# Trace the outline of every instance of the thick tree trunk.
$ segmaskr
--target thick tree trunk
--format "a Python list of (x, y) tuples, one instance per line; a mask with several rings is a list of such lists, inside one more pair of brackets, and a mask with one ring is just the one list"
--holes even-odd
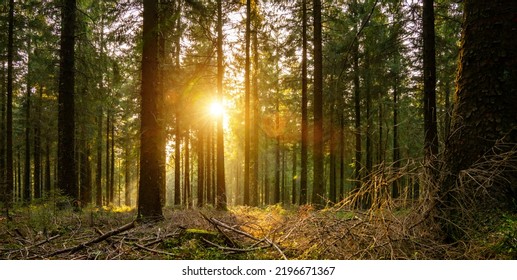
[(76, 0), (68, 0), (63, 2), (62, 11), (61, 43), (60, 52), (60, 72), (59, 76), (58, 121), (58, 187), (62, 190), (64, 194), (74, 200), (78, 200), (77, 176), (75, 154), (75, 110), (74, 97), (75, 71), (74, 67), (75, 63), (75, 25), (76, 15)]
[(58, 108), (58, 185), (64, 194), (75, 200), (79, 199), (78, 195), (76, 162), (75, 159), (75, 110), (74, 97), (75, 75), (75, 50), (76, 0), (67, 0), (63, 2), (62, 11), (62, 23), (61, 36), (60, 59), (59, 89)]
[(157, 103), (161, 101), (160, 92), (156, 86), (158, 81), (158, 59), (157, 54), (158, 24), (157, 20), (158, 12), (158, 4), (156, 0), (144, 1), (143, 22), (143, 40), (142, 67), (141, 106), (141, 127), (140, 134), (141, 140), (139, 193), (138, 208), (138, 217), (146, 219), (151, 219), (162, 218), (162, 212), (160, 192), (162, 188), (164, 174), (162, 166), (160, 166), (160, 160), (165, 150), (163, 138), (165, 135), (163, 125), (163, 116), (159, 109), (161, 106)]
[(465, 4), (464, 23), (460, 53), (460, 60), (451, 133), (446, 146), (445, 158), (446, 170), (449, 175), (441, 185), (440, 193), (443, 201), (440, 206), (446, 219), (453, 223), (445, 223), (444, 229), (450, 238), (454, 239), (460, 237), (455, 224), (461, 224), (461, 204), (469, 199), (477, 199), (474, 206), (481, 210), (502, 208), (515, 210), (515, 202), (517, 195), (515, 169), (515, 154), (500, 161), (500, 174), (490, 173), (492, 185), (487, 189), (490, 199), (475, 197), (462, 197), (464, 193), (474, 195), (479, 182), (470, 184), (457, 178), (464, 172), (472, 172), (473, 165), (480, 164), (482, 168), (493, 168), (497, 165), (493, 163), (482, 164), (495, 155), (515, 151), (517, 140), (517, 112), (515, 108), (517, 101), (517, 42), (516, 38), (517, 12), (517, 3), (513, 0), (466, 0)]

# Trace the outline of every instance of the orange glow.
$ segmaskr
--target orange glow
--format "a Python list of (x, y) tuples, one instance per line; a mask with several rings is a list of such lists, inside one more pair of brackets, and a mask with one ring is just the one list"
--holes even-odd
[(215, 117), (219, 117), (223, 115), (225, 110), (222, 104), (216, 101), (214, 101), (211, 105), (210, 103), (209, 111), (211, 115)]

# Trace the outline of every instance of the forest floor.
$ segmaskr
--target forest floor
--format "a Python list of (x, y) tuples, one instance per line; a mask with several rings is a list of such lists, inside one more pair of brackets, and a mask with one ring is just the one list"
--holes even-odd
[(337, 207), (314, 211), (310, 205), (287, 209), (277, 205), (263, 208), (243, 207), (232, 207), (227, 211), (217, 211), (209, 209), (189, 210), (178, 210), (166, 208), (164, 212), (165, 220), (149, 223), (135, 221), (136, 212), (128, 208), (88, 208), (78, 212), (71, 210), (58, 210), (53, 204), (43, 203), (35, 206), (17, 208), (11, 212), (10, 219), (0, 216), (0, 259), (151, 259), (189, 259), (198, 260), (215, 259), (219, 260), (228, 259), (517, 259), (517, 216), (505, 216), (492, 229), (470, 238), (468, 242), (449, 244), (442, 242), (437, 230), (425, 217), (408, 210), (382, 210), (363, 212), (343, 210)]

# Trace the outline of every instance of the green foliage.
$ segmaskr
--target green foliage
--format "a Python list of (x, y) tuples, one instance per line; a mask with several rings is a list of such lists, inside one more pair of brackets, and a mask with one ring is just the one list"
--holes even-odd
[(510, 215), (504, 214), (502, 222), (500, 226), (497, 230), (497, 234), (499, 238), (498, 243), (493, 247), (496, 252), (508, 257), (512, 259), (517, 259), (517, 215)]

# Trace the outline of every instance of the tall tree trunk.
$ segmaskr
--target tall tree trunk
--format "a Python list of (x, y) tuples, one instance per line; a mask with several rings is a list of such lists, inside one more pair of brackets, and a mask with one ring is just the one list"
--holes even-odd
[(371, 74), (369, 53), (367, 49), (364, 55), (364, 78), (365, 82), (364, 84), (365, 88), (366, 102), (366, 132), (365, 130), (366, 138), (366, 160), (365, 164), (366, 170), (366, 176), (364, 177), (369, 177), (373, 167), (372, 131), (373, 125), (373, 120), (371, 112), (372, 103), (371, 88), (372, 88), (371, 81)]
[(129, 143), (126, 143), (124, 151), (125, 152), (124, 161), (124, 167), (125, 189), (125, 205), (129, 207), (133, 206), (132, 205), (132, 199), (131, 201), (132, 191), (131, 185), (132, 183), (132, 178), (131, 167), (132, 163), (130, 152), (131, 147), (130, 146), (130, 141), (126, 141)]
[[(115, 134), (114, 136), (115, 127), (114, 120), (112, 116), (110, 127), (110, 158), (110, 177), (109, 175), (110, 181), (110, 191), (111, 203), (113, 204), (115, 197), (115, 180), (114, 182), (115, 176)], [(165, 147), (165, 145), (163, 142), (163, 147)], [(160, 166), (164, 166), (161, 164), (160, 162)], [(162, 172), (165, 173), (165, 171)]]
[[(279, 135), (277, 135), (275, 140), (275, 183), (273, 195), (273, 204), (276, 204), (280, 202), (281, 184), (281, 140)], [(279, 107), (279, 101), (277, 96), (276, 113), (276, 118), (275, 122), (276, 126), (277, 126), (275, 130), (278, 131), (279, 121), (279, 114), (280, 116)]]
[[(224, 134), (223, 125), (224, 115), (221, 113), (217, 120), (217, 200), (217, 204), (216, 208), (220, 210), (226, 210), (227, 204), (224, 157)], [(224, 101), (223, 90), (224, 69), (223, 62), (223, 30), (222, 32), (223, 25), (222, 0), (217, 0), (217, 83), (218, 101), (221, 107)]]
[(162, 112), (159, 111), (161, 99), (159, 90), (155, 87), (158, 81), (158, 60), (157, 53), (158, 49), (157, 42), (158, 37), (157, 30), (158, 24), (157, 20), (158, 12), (158, 5), (157, 0), (144, 1), (143, 20), (143, 36), (142, 67), (141, 104), (141, 122), (140, 139), (141, 143), (140, 150), (140, 171), (138, 209), (138, 217), (146, 219), (154, 219), (163, 217), (162, 212), (160, 192), (162, 188), (164, 174), (162, 166), (160, 166), (160, 158), (165, 151), (164, 142), (162, 138), (165, 137)]
[(338, 200), (341, 201), (345, 196), (345, 167), (346, 169), (345, 162), (345, 117), (343, 112), (341, 110), (340, 114), (339, 137), (339, 143), (340, 151), (339, 149), (340, 154), (339, 159), (340, 162), (339, 167), (340, 171), (339, 172), (339, 187)]
[(313, 171), (313, 184), (312, 203), (318, 207), (323, 207), (325, 200), (324, 160), (324, 156), (323, 152), (324, 148), (323, 133), (323, 65), (322, 42), (321, 0), (313, 0), (314, 34), (314, 125), (313, 158), (314, 162)]
[(438, 154), (438, 138), (436, 112), (436, 64), (435, 41), (434, 10), (434, 0), (423, 0), (423, 57), (424, 91), (424, 130), (425, 134), (424, 147), (426, 160), (429, 161)]
[(9, 0), (8, 31), (8, 39), (7, 58), (8, 62), (7, 75), (7, 83), (6, 126), (6, 158), (5, 183), (3, 193), (4, 191), (4, 207), (6, 216), (9, 216), (9, 210), (11, 207), (13, 199), (14, 178), (13, 169), (13, 118), (12, 114), (13, 98), (13, 54), (14, 50), (13, 45), (14, 12), (14, 0)]
[[(400, 166), (400, 151), (398, 125), (398, 105), (399, 107), (398, 100), (398, 79), (396, 76), (393, 83), (393, 163), (394, 173), (398, 173)], [(392, 195), (391, 193), (392, 198), (398, 198), (400, 194), (399, 184), (399, 180), (394, 180), (392, 186)], [(396, 72), (395, 75), (399, 75)]]
[(200, 128), (198, 133), (197, 158), (198, 161), (197, 165), (198, 169), (197, 184), (197, 206), (200, 208), (204, 206), (205, 202), (204, 198), (205, 194), (204, 190), (205, 188), (205, 168), (204, 141), (205, 137), (204, 136), (204, 127)]
[[(266, 152), (264, 156), (263, 155), (264, 163), (264, 192), (264, 204), (268, 206), (271, 202), (270, 196), (269, 173), (269, 160), (267, 152)], [(269, 141), (266, 140), (264, 149), (265, 151), (268, 151)]]
[(27, 61), (28, 69), (27, 67), (26, 88), (26, 97), (25, 110), (26, 108), (25, 117), (25, 149), (24, 172), (23, 197), (24, 203), (29, 204), (31, 201), (31, 149), (30, 141), (31, 111), (31, 95), (32, 91), (31, 78), (31, 39), (29, 34), (27, 51), (28, 55)]
[(103, 203), (102, 188), (102, 140), (103, 138), (102, 133), (103, 113), (101, 108), (97, 117), (97, 140), (96, 138), (97, 143), (96, 156), (97, 160), (96, 167), (96, 199), (95, 199), (97, 207), (101, 207)]
[(1, 108), (0, 129), (0, 200), (4, 205), (5, 209), (7, 209), (7, 201), (5, 196), (7, 191), (6, 176), (6, 98), (7, 94), (6, 89), (6, 69), (5, 64), (2, 60), (2, 74), (1, 81), (0, 104)]
[(184, 207), (187, 209), (191, 207), (191, 195), (190, 172), (190, 132), (188, 127), (186, 127), (186, 131), (184, 141), (184, 176), (183, 197)]
[(336, 195), (337, 187), (337, 159), (336, 142), (337, 138), (336, 131), (336, 124), (335, 117), (336, 119), (335, 104), (335, 100), (332, 96), (332, 103), (330, 107), (330, 127), (329, 132), (330, 136), (329, 147), (329, 201), (335, 203), (337, 202), (337, 193)]
[(213, 148), (212, 150), (213, 144), (213, 124), (211, 123), (210, 122), (207, 133), (206, 150), (206, 169), (205, 167), (206, 173), (206, 185), (207, 203), (211, 205), (214, 201), (214, 196), (212, 186), (212, 174), (215, 167), (213, 161), (212, 162), (213, 155), (212, 157)]
[[(362, 157), (361, 128), (361, 121), (360, 90), (359, 67), (359, 44), (358, 42), (353, 45), (353, 73), (354, 95), (354, 99), (355, 121), (354, 125), (355, 143), (355, 159), (354, 163), (355, 167), (355, 190), (359, 191), (361, 184)], [(354, 33), (358, 33), (355, 30)]]
[(34, 123), (34, 173), (34, 198), (38, 199), (42, 197), (42, 191), (41, 180), (42, 176), (41, 165), (41, 113), (43, 90), (43, 86), (40, 85), (38, 89), (39, 89), (39, 95), (37, 99), (36, 110), (36, 115)]
[(302, 205), (307, 203), (307, 176), (308, 170), (307, 166), (308, 156), (308, 110), (307, 105), (308, 101), (307, 82), (307, 0), (301, 0), (302, 2), (302, 75), (301, 79), (302, 81), (301, 112), (302, 116), (301, 125), (301, 165), (300, 176), (301, 174), (300, 183), (300, 199), (299, 203)]
[(110, 146), (110, 138), (111, 118), (111, 114), (110, 109), (108, 109), (107, 116), (105, 136), (106, 138), (105, 146), (106, 146), (105, 164), (106, 176), (105, 175), (106, 181), (106, 189), (105, 187), (106, 193), (106, 204), (110, 205), (113, 201), (113, 192), (111, 182), (111, 175)]
[(175, 142), (174, 165), (174, 206), (181, 206), (181, 143), (182, 139), (181, 132), (180, 112), (179, 105), (176, 105), (175, 122)]
[(77, 175), (75, 157), (75, 119), (74, 106), (75, 64), (75, 37), (76, 15), (76, 0), (65, 0), (62, 7), (61, 14), (62, 18), (60, 56), (59, 90), (58, 105), (58, 185), (62, 190), (65, 195), (74, 200), (78, 200)]
[(52, 181), (50, 155), (50, 142), (47, 138), (46, 140), (45, 155), (45, 171), (44, 188), (45, 192), (44, 192), (46, 196), (50, 196), (52, 188)]
[(298, 178), (297, 169), (297, 151), (296, 147), (297, 146), (293, 147), (292, 160), (292, 174), (291, 178), (292, 178), (291, 198), (291, 203), (292, 205), (296, 205), (297, 203), (297, 182)]
[[(515, 202), (517, 198), (515, 167), (515, 153), (510, 156), (504, 154), (515, 150), (517, 139), (517, 116), (515, 108), (517, 101), (517, 53), (516, 26), (517, 2), (510, 0), (495, 0), (491, 1), (475, 0), (464, 1), (464, 21), (460, 51), (460, 59), (451, 132), (445, 151), (445, 165), (448, 176), (439, 185), (441, 198), (439, 206), (445, 222), (443, 228), (450, 240), (461, 238), (465, 235), (457, 226), (463, 226), (460, 213), (466, 202), (475, 200), (473, 205), (467, 203), (469, 214), (474, 210), (493, 212), (497, 209), (515, 211)], [(501, 180), (494, 179), (490, 172), (490, 180), (493, 185), (486, 189), (488, 198), (471, 196), (478, 193), (479, 185), (477, 181), (470, 184), (458, 178), (463, 170), (471, 168), (473, 164), (483, 164), (487, 158), (502, 153), (506, 159), (502, 164)], [(487, 168), (494, 168), (494, 162), (486, 163)]]
[[(365, 132), (366, 136), (365, 173), (364, 179), (368, 182), (371, 178), (371, 175), (373, 167), (373, 149), (372, 140), (373, 118), (371, 113), (372, 105), (372, 79), (370, 63), (370, 53), (367, 47), (364, 54), (364, 87), (366, 98), (366, 128)], [(375, 190), (369, 188), (362, 194), (361, 199), (362, 206), (365, 210), (371, 207), (371, 200)], [(369, 187), (373, 186), (372, 183)]]
[(250, 190), (251, 186), (250, 175), (250, 134), (251, 130), (250, 115), (250, 54), (251, 28), (251, 0), (246, 0), (246, 20), (245, 43), (245, 133), (244, 156), (244, 205), (250, 205), (251, 201), (250, 198)]
[(89, 157), (90, 157), (90, 149), (87, 142), (83, 136), (81, 141), (80, 162), (80, 198), (81, 206), (88, 206), (91, 202), (91, 169)]
[(259, 113), (260, 106), (259, 101), (259, 91), (258, 93), (259, 83), (258, 79), (259, 71), (259, 45), (258, 34), (259, 24), (256, 9), (254, 9), (252, 16), (253, 17), (254, 25), (252, 33), (253, 65), (252, 78), (252, 87), (251, 95), (252, 100), (251, 102), (253, 110), (252, 126), (250, 151), (251, 171), (250, 179), (251, 189), (250, 197), (251, 201), (251, 205), (255, 206), (259, 205), (259, 185), (258, 181), (259, 177), (259, 125), (260, 118)]

